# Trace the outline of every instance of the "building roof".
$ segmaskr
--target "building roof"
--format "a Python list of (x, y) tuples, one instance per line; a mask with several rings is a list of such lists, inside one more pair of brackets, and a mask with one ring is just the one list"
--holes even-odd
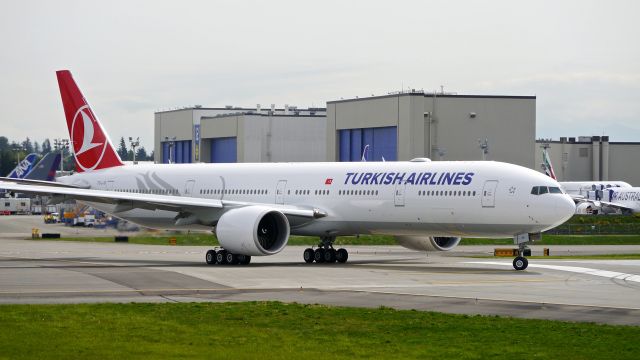
[(409, 91), (411, 92), (395, 93), (378, 96), (362, 97), (329, 101), (327, 101), (327, 104), (347, 102), (367, 100), (375, 99), (388, 98), (403, 96), (417, 96), (431, 98), (435, 97), (438, 98), (476, 98), (499, 99), (526, 99), (535, 100), (537, 96), (525, 96), (503, 95), (492, 95), (470, 94), (452, 94), (446, 93), (442, 94), (438, 93), (427, 93), (420, 91)]

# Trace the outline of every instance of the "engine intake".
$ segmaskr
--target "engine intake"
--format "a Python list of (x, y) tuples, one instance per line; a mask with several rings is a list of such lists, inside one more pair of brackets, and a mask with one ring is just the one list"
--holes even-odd
[(398, 244), (406, 248), (419, 251), (449, 251), (458, 245), (461, 240), (461, 237), (439, 237), (417, 236), (396, 236), (396, 240)]
[(290, 233), (290, 228), (288, 220), (285, 215), (278, 211), (264, 206), (249, 206), (240, 208), (229, 210), (220, 217), (216, 227), (216, 235), (221, 245), (231, 253), (255, 256), (273, 255), (281, 251), (287, 244)]

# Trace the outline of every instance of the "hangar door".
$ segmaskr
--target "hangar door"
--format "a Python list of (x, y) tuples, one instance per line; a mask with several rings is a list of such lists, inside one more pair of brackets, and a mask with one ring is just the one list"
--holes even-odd
[(338, 136), (339, 140), (339, 150), (338, 154), (340, 162), (357, 161), (397, 161), (397, 127), (364, 128), (339, 130)]
[(226, 137), (224, 138), (215, 138), (211, 139), (211, 154), (210, 158), (212, 163), (233, 163), (237, 162), (237, 137)]

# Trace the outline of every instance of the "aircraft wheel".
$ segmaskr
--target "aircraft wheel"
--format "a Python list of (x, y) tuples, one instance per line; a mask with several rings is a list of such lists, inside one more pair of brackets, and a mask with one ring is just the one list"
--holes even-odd
[(238, 255), (228, 252), (227, 251), (226, 258), (226, 263), (232, 265), (237, 265), (239, 262)]
[(324, 254), (325, 250), (321, 248), (319, 248), (314, 251), (314, 259), (316, 263), (323, 263), (324, 261)]
[(524, 257), (519, 256), (514, 259), (513, 264), (514, 269), (519, 270), (517, 271), (524, 270), (528, 267), (528, 260)]
[(216, 257), (216, 263), (222, 265), (223, 265), (227, 264), (226, 259), (227, 250), (221, 250), (217, 252)]
[(325, 249), (323, 256), (324, 258), (324, 262), (327, 263), (334, 263), (336, 260), (336, 252), (334, 249), (330, 248), (331, 249)]
[(310, 248), (308, 248), (304, 250), (303, 257), (305, 262), (308, 263), (312, 263), (314, 260), (314, 250)]
[(344, 263), (347, 261), (348, 257), (348, 252), (346, 249), (342, 248), (341, 248), (336, 251), (336, 260), (340, 263)]
[(247, 265), (249, 264), (251, 260), (251, 256), (247, 255), (238, 255), (238, 258), (239, 264), (243, 265)]
[(212, 265), (216, 263), (216, 251), (214, 250), (208, 250), (206, 253), (206, 262), (207, 264)]

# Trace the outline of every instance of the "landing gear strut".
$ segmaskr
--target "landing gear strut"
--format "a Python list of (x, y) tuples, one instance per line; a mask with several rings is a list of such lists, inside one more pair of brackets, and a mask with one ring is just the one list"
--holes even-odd
[(513, 265), (514, 269), (519, 271), (524, 270), (528, 267), (528, 261), (525, 256), (525, 253), (529, 253), (527, 254), (530, 255), (530, 250), (527, 246), (527, 243), (534, 241), (540, 238), (540, 234), (521, 234), (514, 236), (514, 244), (518, 246), (518, 255), (513, 261)]
[(337, 250), (333, 248), (333, 242), (335, 241), (335, 237), (321, 237), (321, 241), (317, 249), (308, 248), (304, 250), (303, 256), (305, 263), (311, 263), (315, 261), (317, 263), (336, 263), (334, 262), (345, 263), (348, 259), (348, 250), (341, 248)]
[(205, 260), (207, 264), (212, 265), (218, 264), (219, 265), (245, 265), (249, 264), (251, 260), (251, 256), (247, 255), (235, 254), (231, 253), (226, 250), (222, 249), (217, 250), (211, 249), (206, 252)]

